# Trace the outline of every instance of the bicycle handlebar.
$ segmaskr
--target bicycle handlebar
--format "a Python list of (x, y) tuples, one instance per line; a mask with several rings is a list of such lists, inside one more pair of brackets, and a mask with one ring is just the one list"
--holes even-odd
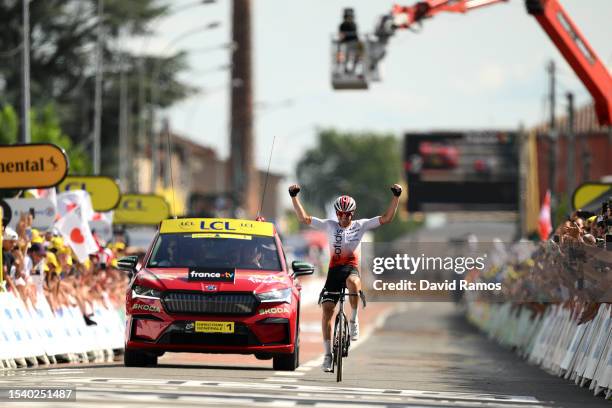
[(358, 294), (353, 293), (339, 292), (322, 291), (322, 295), (329, 295), (350, 296), (359, 296), (362, 302), (364, 308), (365, 308), (367, 303), (365, 297), (364, 293), (360, 290)]

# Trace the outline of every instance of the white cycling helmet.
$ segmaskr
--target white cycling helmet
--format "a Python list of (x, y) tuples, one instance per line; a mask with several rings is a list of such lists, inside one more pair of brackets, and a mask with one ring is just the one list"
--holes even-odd
[(355, 200), (351, 197), (346, 195), (344, 195), (337, 198), (334, 204), (334, 209), (338, 212), (354, 212), (356, 208), (356, 204)]

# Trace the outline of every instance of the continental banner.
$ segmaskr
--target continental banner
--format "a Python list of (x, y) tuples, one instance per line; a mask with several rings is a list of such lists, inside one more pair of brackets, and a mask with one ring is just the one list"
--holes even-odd
[(66, 176), (69, 168), (68, 161), (65, 151), (56, 145), (55, 144), (28, 144), (4, 146), (0, 147), (0, 189), (48, 188), (58, 185)]
[(65, 192), (75, 190), (84, 190), (88, 192), (91, 198), (93, 209), (98, 212), (103, 212), (112, 210), (116, 208), (120, 202), (121, 196), (120, 188), (112, 178), (103, 176), (68, 176), (58, 185), (58, 192)]
[(163, 197), (155, 195), (139, 194), (125, 194), (121, 196), (119, 204), (115, 210), (114, 215), (113, 224), (157, 225), (163, 220), (169, 218), (170, 214), (170, 208), (168, 203)]

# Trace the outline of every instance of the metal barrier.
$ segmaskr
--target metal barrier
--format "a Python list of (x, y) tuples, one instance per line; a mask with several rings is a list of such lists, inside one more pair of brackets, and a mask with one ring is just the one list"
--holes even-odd
[(44, 296), (38, 296), (36, 305), (26, 305), (11, 293), (0, 292), (0, 369), (6, 369), (29, 366), (45, 365), (56, 362), (113, 362), (115, 352), (124, 349), (124, 322), (119, 311), (96, 302), (92, 303), (94, 314), (92, 319), (98, 324), (87, 326), (78, 307), (62, 307), (54, 313)]
[(481, 329), (492, 339), (500, 344), (513, 349), (520, 355), (531, 363), (538, 365), (549, 373), (573, 381), (582, 387), (588, 386), (596, 395), (604, 394), (607, 399), (612, 399), (612, 304), (597, 304), (597, 313), (592, 320), (580, 323), (579, 319), (589, 304), (550, 304), (543, 313), (527, 305), (523, 305), (508, 303), (494, 304), (475, 301), (467, 303), (467, 316), (470, 322)]

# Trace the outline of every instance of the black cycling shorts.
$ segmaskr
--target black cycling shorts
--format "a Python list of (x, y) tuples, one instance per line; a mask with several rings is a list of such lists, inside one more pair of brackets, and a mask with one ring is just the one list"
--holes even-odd
[(325, 295), (322, 293), (326, 291), (333, 292), (340, 292), (346, 285), (346, 280), (349, 276), (354, 275), (359, 276), (359, 271), (355, 266), (349, 265), (341, 265), (330, 268), (328, 272), (326, 281), (320, 297), (320, 303), (327, 302), (332, 302), (335, 304), (339, 301), (340, 295)]

